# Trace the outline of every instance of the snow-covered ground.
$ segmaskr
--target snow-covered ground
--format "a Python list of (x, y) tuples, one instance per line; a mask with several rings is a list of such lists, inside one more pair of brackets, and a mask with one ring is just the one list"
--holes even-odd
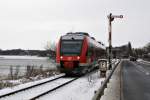
[[(103, 82), (104, 80), (104, 78), (100, 78), (100, 73), (101, 72), (97, 71), (93, 73), (80, 78), (73, 82), (63, 87), (58, 89), (55, 91), (44, 96), (38, 99), (41, 100), (91, 100), (93, 97), (95, 93), (94, 92), (98, 90), (100, 88), (102, 80)], [(31, 85), (40, 83), (40, 82), (44, 80), (38, 80), (40, 81), (32, 82), (28, 83), (19, 85), (12, 88), (7, 88), (0, 91), (0, 95), (13, 91), (17, 89), (23, 88), (27, 87)], [(51, 88), (49, 87), (57, 85), (59, 84), (56, 84), (60, 82), (56, 82), (56, 83), (52, 85), (50, 84), (47, 85), (47, 88)], [(14, 100), (19, 100), (21, 99), (17, 97), (19, 96), (17, 96), (12, 99)], [(42, 87), (38, 89), (38, 92), (43, 91)], [(34, 95), (34, 92), (30, 91), (32, 92), (27, 94)], [(53, 78), (52, 76), (51, 78), (43, 79), (46, 80)], [(117, 63), (116, 61), (115, 64)], [(6, 97), (5, 99), (7, 99)], [(23, 95), (22, 96), (23, 98)]]
[(74, 78), (63, 78), (61, 79), (56, 80), (52, 82), (51, 82), (38, 86), (34, 88), (32, 88), (28, 90), (23, 91), (10, 96), (8, 96), (4, 98), (0, 99), (3, 100), (29, 100), (34, 97), (40, 95), (40, 94), (50, 90), (56, 87), (69, 81), (73, 79)]
[[(100, 72), (98, 71), (94, 73), (81, 78), (76, 81), (75, 81), (72, 83), (55, 91), (40, 98), (38, 99), (41, 100), (92, 100), (93, 96), (95, 95), (95, 91), (97, 91), (100, 87), (103, 80), (104, 82), (105, 78), (100, 78)], [(118, 60), (113, 60), (114, 64), (113, 65), (114, 68), (114, 65), (118, 63), (119, 60), (117, 59)], [(109, 75), (109, 70), (108, 73)]]
[(81, 78), (69, 84), (68, 85), (61, 88), (55, 91), (40, 98), (38, 99), (41, 100), (91, 100), (94, 95), (94, 92), (101, 86), (101, 82), (105, 79), (104, 78), (100, 78), (100, 74), (98, 70), (97, 72), (96, 72), (92, 74)]
[(12, 87), (7, 88), (0, 90), (0, 96), (6, 94), (19, 90), (25, 88), (38, 84), (45, 82), (49, 80), (55, 79), (55, 78), (63, 76), (65, 74), (58, 74), (60, 75), (55, 75), (48, 78), (47, 78), (40, 80), (32, 82), (30, 82), (23, 84)]
[[(41, 98), (38, 99), (43, 100), (91, 100), (94, 95), (94, 91), (98, 89), (101, 85), (101, 83), (104, 79), (105, 78), (100, 78), (100, 74), (99, 71), (96, 72), (90, 75), (85, 76), (59, 89)], [(16, 96), (7, 97), (2, 99), (3, 100), (25, 100), (29, 99), (30, 96), (36, 95), (44, 90), (49, 89), (53, 87), (57, 86), (64, 81), (64, 82), (67, 80), (56, 80), (56, 82), (51, 83), (46, 85), (46, 86), (39, 87), (36, 91), (29, 91), (29, 93), (23, 92), (22, 91), (21, 96), (16, 94)], [(7, 88), (0, 91), (0, 95), (23, 88), (36, 84), (40, 83), (47, 80), (58, 77), (59, 76), (54, 76), (56, 77), (53, 77), (41, 80), (34, 82), (32, 82), (16, 86), (12, 88)], [(45, 88), (46, 87), (48, 88)]]
[(121, 96), (120, 98), (121, 94), (120, 95), (121, 91), (120, 93), (121, 90), (120, 85), (121, 81), (120, 78), (121, 80), (120, 76), (121, 78), (120, 72), (121, 68), (121, 64), (119, 64), (115, 70), (108, 84), (107, 83), (107, 87), (104, 91), (104, 94), (101, 98), (100, 100), (120, 100)]
[(136, 61), (140, 62), (150, 64), (150, 62), (148, 61), (146, 61), (142, 59), (139, 59)]

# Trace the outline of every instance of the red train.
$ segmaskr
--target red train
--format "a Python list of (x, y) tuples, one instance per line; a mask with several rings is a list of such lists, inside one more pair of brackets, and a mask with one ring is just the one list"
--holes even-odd
[(93, 69), (95, 64), (98, 62), (96, 62), (98, 58), (102, 58), (106, 56), (106, 49), (103, 43), (97, 41), (92, 37), (90, 37), (88, 33), (81, 32), (77, 32), (75, 33), (67, 33), (67, 34), (62, 36), (57, 44), (56, 51), (56, 58), (57, 68), (59, 68), (61, 72), (63, 72), (70, 75), (71, 74), (76, 75), (80, 75), (84, 74), (89, 71)]

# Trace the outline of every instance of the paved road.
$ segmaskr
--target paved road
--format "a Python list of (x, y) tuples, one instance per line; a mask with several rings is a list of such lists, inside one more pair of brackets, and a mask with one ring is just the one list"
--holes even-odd
[(122, 88), (123, 100), (150, 100), (150, 65), (145, 64), (137, 62), (133, 62), (125, 60), (125, 61), (122, 62)]

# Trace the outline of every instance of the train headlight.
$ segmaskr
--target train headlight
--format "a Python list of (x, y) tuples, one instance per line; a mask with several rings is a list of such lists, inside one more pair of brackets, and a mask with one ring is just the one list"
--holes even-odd
[(77, 57), (78, 61), (80, 58), (78, 55)]
[(61, 59), (63, 59), (62, 55), (60, 58)]

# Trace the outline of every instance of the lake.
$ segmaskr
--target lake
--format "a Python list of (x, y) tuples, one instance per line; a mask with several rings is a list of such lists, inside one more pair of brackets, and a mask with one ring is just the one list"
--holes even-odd
[(26, 69), (27, 64), (28, 65), (32, 66), (36, 66), (36, 68), (40, 68), (40, 66), (43, 66), (43, 69), (56, 69), (56, 65), (54, 60), (47, 58), (49, 57), (45, 57), (29, 56), (6, 56), (0, 55), (0, 76), (7, 75), (10, 73), (10, 66), (13, 66), (13, 70), (16, 70), (16, 66), (19, 66), (19, 74), (21, 74), (25, 73)]

